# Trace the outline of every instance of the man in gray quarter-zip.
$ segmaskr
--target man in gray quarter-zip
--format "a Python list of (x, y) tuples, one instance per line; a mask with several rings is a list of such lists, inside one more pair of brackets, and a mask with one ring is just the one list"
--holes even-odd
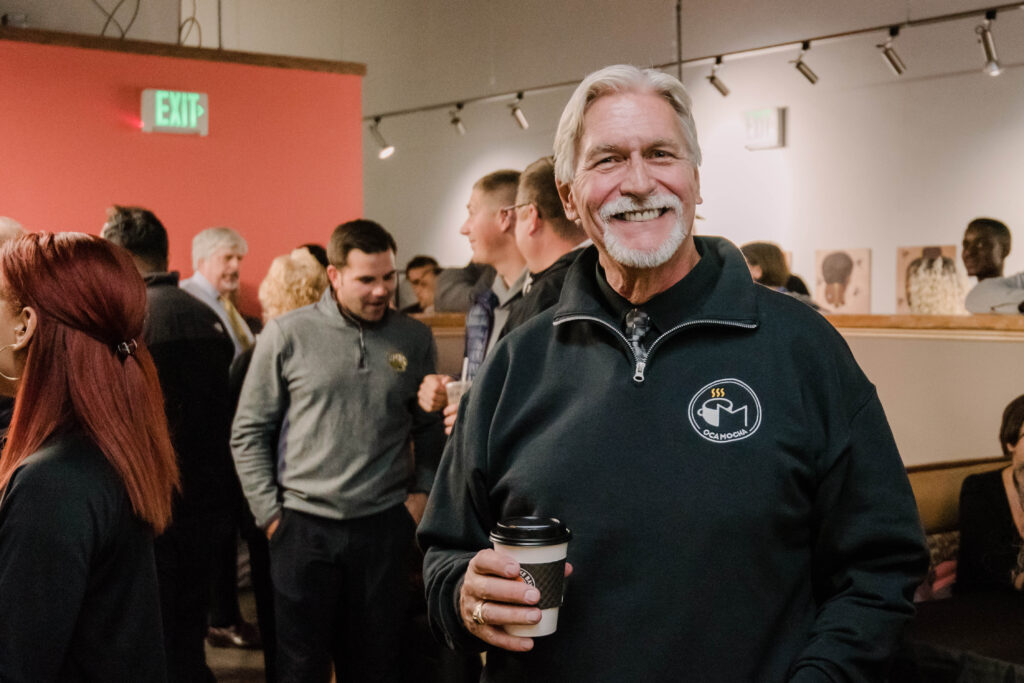
[[(514, 330), (489, 353), (460, 409), (419, 534), (431, 625), (453, 647), (488, 650), (483, 681), (686, 682), (883, 681), (902, 631), (913, 614), (912, 595), (928, 564), (912, 492), (874, 388), (828, 321), (800, 302), (752, 282), (740, 251), (724, 239), (693, 236), (694, 209), (700, 202), (700, 153), (688, 95), (679, 80), (658, 71), (616, 65), (585, 78), (566, 106), (555, 139), (555, 175), (567, 217), (580, 223), (593, 242), (570, 267), (557, 304)], [(566, 573), (570, 574), (555, 634), (534, 639), (511, 636), (503, 625), (536, 623), (549, 602), (538, 588), (521, 580), (517, 561), (490, 548), (488, 533), (503, 518), (528, 515), (558, 518), (572, 530)]]
[(396, 286), (395, 243), (390, 234), (373, 221), (358, 220), (339, 225), (330, 239), (328, 275), (331, 285), (319, 302), (273, 318), (260, 335), (243, 387), (233, 425), (232, 452), (252, 512), (269, 537), (278, 635), (278, 673), (280, 681), (313, 682), (330, 680), (332, 661), (339, 680), (398, 681), (407, 591), (408, 552), (431, 485), (444, 438), (439, 416), (422, 412), (415, 397), (422, 378), (435, 370), (436, 351), (429, 327), (388, 308)]

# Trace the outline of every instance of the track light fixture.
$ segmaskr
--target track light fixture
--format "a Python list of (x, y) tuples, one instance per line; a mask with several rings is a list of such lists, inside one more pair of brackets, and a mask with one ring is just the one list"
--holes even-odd
[(810, 50), (810, 41), (803, 41), (800, 52), (797, 59), (793, 63), (795, 67), (812, 85), (816, 83), (818, 79), (817, 75), (814, 72), (803, 60), (804, 54)]
[(520, 106), (523, 98), (523, 91), (516, 94), (516, 101), (511, 107), (511, 114), (521, 129), (525, 130), (529, 128), (529, 123)]
[(370, 132), (381, 149), (378, 154), (379, 159), (386, 159), (393, 155), (395, 149), (393, 145), (389, 145), (379, 130), (379, 125), (382, 119), (380, 116), (374, 118), (373, 122), (370, 126)]
[(460, 102), (455, 105), (456, 109), (450, 112), (450, 123), (461, 137), (467, 134), (467, 130), (460, 117), (461, 112), (463, 108), (463, 103)]
[(988, 10), (985, 16), (985, 23), (976, 27), (976, 32), (982, 45), (986, 61), (983, 71), (991, 76), (998, 76), (1002, 71), (997, 55), (993, 37), (991, 33), (991, 23), (996, 17), (996, 10)]
[(729, 89), (716, 74), (717, 69), (722, 65), (722, 56), (717, 56), (710, 74), (707, 78), (710, 84), (724, 97), (730, 95), (730, 90)]
[(905, 65), (896, 52), (893, 46), (895, 40), (899, 33), (899, 26), (892, 26), (889, 30), (889, 38), (885, 43), (877, 46), (881, 51), (881, 54), (884, 60), (892, 70), (896, 76), (900, 76), (906, 69)]

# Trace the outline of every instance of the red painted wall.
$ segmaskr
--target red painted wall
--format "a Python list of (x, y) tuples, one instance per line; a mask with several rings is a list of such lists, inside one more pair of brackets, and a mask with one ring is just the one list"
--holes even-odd
[[(362, 214), (361, 80), (358, 76), (134, 54), (0, 40), (0, 215), (12, 216), (31, 230), (72, 230), (97, 234), (104, 221), (106, 207), (114, 203), (140, 205), (153, 210), (170, 232), (171, 268), (191, 276), (191, 236), (208, 226), (227, 225), (239, 231), (249, 243), (249, 255), (242, 265), (241, 309), (255, 315), (260, 311), (254, 294), (273, 258), (305, 242), (325, 243), (336, 224)], [(141, 132), (140, 93), (147, 87), (208, 93), (211, 124), (208, 137)]]

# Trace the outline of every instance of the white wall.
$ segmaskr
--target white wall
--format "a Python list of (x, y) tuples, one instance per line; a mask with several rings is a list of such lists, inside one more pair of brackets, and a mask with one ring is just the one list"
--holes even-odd
[[(977, 19), (905, 30), (896, 45), (909, 70), (900, 80), (892, 76), (875, 50), (884, 33), (815, 45), (806, 60), (822, 78), (813, 88), (788, 64), (795, 50), (727, 61), (720, 74), (733, 93), (724, 99), (705, 82), (706, 65), (685, 70), (705, 155), (700, 232), (723, 234), (737, 242), (770, 238), (794, 253), (794, 270), (811, 281), (815, 248), (872, 247), (872, 312), (885, 313), (895, 310), (895, 251), (901, 245), (959, 243), (965, 223), (977, 215), (993, 215), (1017, 230), (1019, 245), (1008, 261), (1008, 273), (1024, 269), (1024, 199), (1019, 191), (1024, 167), (1024, 11), (1001, 12), (993, 30), (1006, 72), (995, 80), (981, 74), (981, 52), (973, 32)], [(675, 0), (576, 0), (499, 3), (464, 0), (430, 3), (406, 0), (222, 0), (224, 48), (366, 62), (364, 109), (366, 115), (576, 79), (606, 64), (623, 61), (644, 65), (671, 61), (675, 55)], [(570, 91), (565, 89), (526, 98), (529, 131), (515, 128), (505, 103), (469, 105), (462, 116), (470, 133), (458, 138), (443, 111), (385, 119), (380, 129), (399, 150), (390, 160), (378, 161), (372, 138), (364, 138), (364, 211), (394, 231), (404, 258), (418, 252), (433, 253), (448, 265), (466, 261), (470, 251), (458, 232), (472, 180), (499, 167), (520, 167), (549, 151), (557, 118)], [(685, 1), (683, 50), (686, 58), (987, 6), (979, 0), (884, 0), (751, 3), (746, 0)], [(97, 33), (104, 19), (89, 0), (0, 0), (0, 11), (25, 11), (37, 27)], [(787, 148), (751, 153), (742, 148), (742, 112), (768, 105), (788, 108)], [(174, 41), (178, 2), (147, 0), (129, 37)], [(196, 0), (205, 46), (217, 46), (216, 0)], [(192, 13), (192, 0), (180, 0), (183, 17)]]

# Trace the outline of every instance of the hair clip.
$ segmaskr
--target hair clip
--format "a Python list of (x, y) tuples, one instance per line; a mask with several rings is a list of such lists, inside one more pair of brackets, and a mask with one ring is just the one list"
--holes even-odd
[(137, 341), (133, 338), (117, 345), (115, 350), (122, 359), (122, 360), (134, 355), (138, 347)]

